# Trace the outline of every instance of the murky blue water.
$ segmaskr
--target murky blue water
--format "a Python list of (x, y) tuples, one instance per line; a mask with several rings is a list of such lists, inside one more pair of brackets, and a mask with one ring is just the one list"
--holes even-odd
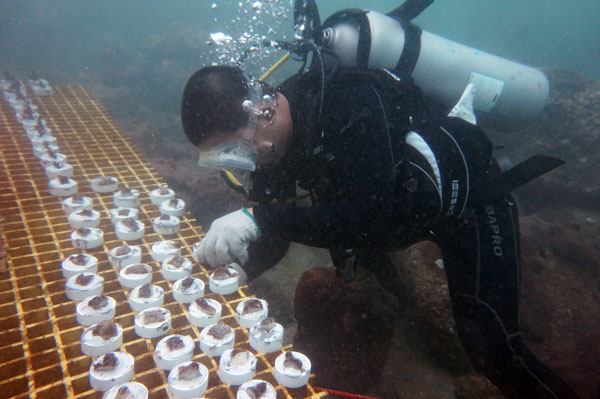
[[(198, 0), (0, 0), (0, 71), (5, 70), (23, 80), (34, 70), (55, 85), (80, 84), (88, 88), (108, 109), (112, 117), (130, 134), (131, 126), (159, 132), (162, 137), (183, 143), (185, 139), (179, 121), (179, 109), (183, 87), (191, 74), (201, 67), (212, 63), (233, 62), (243, 50), (266, 39), (290, 39), (293, 33), (291, 0), (252, 1)], [(600, 0), (438, 0), (414, 21), (425, 30), (487, 52), (535, 67), (568, 69), (594, 79), (600, 78)], [(545, 136), (518, 155), (529, 156), (542, 150), (558, 148), (556, 155), (567, 159), (565, 181), (586, 172), (585, 184), (578, 183), (587, 194), (599, 191), (595, 169), (589, 167), (588, 157), (596, 159), (591, 136), (575, 135), (597, 116), (583, 113), (554, 141), (564, 146), (549, 145), (543, 148), (539, 142), (549, 141)], [(369, 8), (386, 13), (402, 3), (386, 0), (318, 0), (322, 21), (338, 10), (346, 8)], [(246, 66), (255, 75), (261, 73), (284, 53), (279, 51), (263, 52), (252, 52)], [(585, 222), (584, 229), (597, 231), (597, 204), (573, 210)], [(299, 63), (290, 63), (278, 72), (274, 79), (278, 82), (297, 70)], [(522, 140), (513, 136), (513, 144), (502, 137), (494, 143), (518, 149)], [(227, 46), (216, 46), (215, 39), (232, 37)], [(513, 158), (505, 157), (502, 162), (507, 167), (513, 163)], [(563, 208), (557, 208), (556, 213), (564, 212)], [(588, 215), (589, 208), (596, 213)]]
[[(188, 40), (207, 41), (209, 32), (220, 31), (238, 11), (238, 1), (181, 0), (177, 1), (141, 0), (120, 1), (60, 0), (50, 2), (38, 0), (11, 1), (3, 0), (0, 9), (0, 67), (16, 72), (33, 68), (59, 76), (77, 74), (101, 65), (101, 58), (107, 47), (118, 46), (125, 52), (136, 52), (149, 46), (176, 25), (190, 29)], [(415, 21), (424, 29), (490, 52), (537, 66), (556, 66), (574, 69), (591, 77), (600, 77), (600, 2), (594, 0), (562, 1), (558, 0), (504, 1), (480, 0), (438, 0)], [(322, 19), (341, 8), (362, 7), (385, 12), (395, 8), (400, 2), (379, 0), (367, 1), (351, 0), (318, 1)], [(162, 56), (191, 69), (195, 54), (180, 54), (184, 59), (173, 58), (173, 52), (182, 45), (173, 37), (172, 48), (154, 49)], [(287, 25), (281, 24), (281, 31), (291, 32), (291, 22)], [(206, 50), (199, 46), (198, 53)]]
[[(291, 13), (292, 0), (264, 1), (261, 16), (252, 7), (253, 1), (193, 0), (166, 1), (152, 0), (134, 0), (126, 1), (58, 0), (50, 2), (39, 0), (7, 1), (0, 2), (0, 68), (22, 78), (34, 70), (56, 84), (79, 83), (87, 85), (106, 105), (116, 118), (126, 117), (138, 121), (149, 120), (162, 131), (172, 131), (178, 128), (177, 117), (181, 91), (187, 78), (202, 65), (227, 60), (215, 52), (215, 46), (209, 46), (210, 33), (223, 32), (236, 39), (252, 28), (254, 37), (289, 38), (293, 33)], [(563, 1), (557, 0), (507, 1), (475, 0), (438, 0), (415, 20), (423, 29), (488, 52), (533, 66), (568, 68), (594, 78), (600, 78), (600, 3), (596, 0)], [(370, 1), (318, 1), (322, 20), (339, 9), (361, 7), (386, 12), (398, 6), (400, 2), (378, 0)], [(258, 62), (249, 61), (246, 66), (257, 74), (280, 56), (280, 52)], [(298, 64), (289, 64), (274, 79), (281, 80), (297, 69)]]
[[(18, 77), (27, 76), (33, 69), (56, 84), (82, 83), (90, 87), (97, 96), (104, 100), (115, 117), (134, 115), (137, 120), (149, 119), (161, 130), (175, 130), (181, 90), (190, 74), (203, 65), (228, 60), (207, 44), (213, 32), (223, 32), (237, 39), (245, 32), (254, 38), (288, 38), (292, 36), (291, 0), (263, 1), (261, 16), (252, 7), (253, 1), (191, 0), (167, 1), (151, 0), (134, 0), (126, 1), (58, 0), (50, 2), (39, 0), (5, 1), (0, 4), (0, 69), (9, 71)], [(509, 1), (473, 0), (435, 1), (416, 21), (423, 29), (488, 52), (533, 66), (568, 68), (594, 78), (600, 78), (600, 4), (597, 0), (563, 1), (555, 0)], [(386, 12), (398, 6), (401, 2), (383, 1), (318, 1), (322, 20), (339, 9), (361, 7)], [(248, 63), (248, 67), (257, 74), (280, 56), (280, 51), (267, 59)], [(283, 79), (297, 68), (298, 64), (289, 64), (276, 79)]]

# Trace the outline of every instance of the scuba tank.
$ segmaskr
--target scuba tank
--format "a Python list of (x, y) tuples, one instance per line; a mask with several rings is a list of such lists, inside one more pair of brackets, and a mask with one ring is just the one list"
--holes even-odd
[(357, 66), (361, 68), (391, 68), (402, 76), (412, 76), (416, 84), (429, 96), (450, 109), (469, 91), (473, 93), (472, 105), (479, 125), (505, 131), (517, 130), (543, 110), (549, 94), (549, 81), (542, 71), (467, 46), (422, 30), (411, 22), (425, 7), (416, 12), (402, 13), (400, 8), (386, 15), (374, 11), (353, 9), (339, 11), (324, 21), (321, 30), (322, 37), (317, 39), (327, 60), (331, 61), (335, 58), (342, 66)]

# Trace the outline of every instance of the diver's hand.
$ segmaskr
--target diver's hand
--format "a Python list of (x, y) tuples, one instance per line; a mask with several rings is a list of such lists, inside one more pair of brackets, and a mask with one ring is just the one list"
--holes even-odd
[(250, 242), (256, 240), (259, 235), (259, 229), (254, 218), (249, 210), (242, 208), (242, 209), (226, 215), (213, 221), (209, 230), (204, 238), (199, 244), (195, 254), (198, 261), (208, 267), (214, 268), (220, 266), (226, 265), (233, 262), (237, 262), (242, 265), (246, 263), (248, 259), (248, 253), (247, 248)]

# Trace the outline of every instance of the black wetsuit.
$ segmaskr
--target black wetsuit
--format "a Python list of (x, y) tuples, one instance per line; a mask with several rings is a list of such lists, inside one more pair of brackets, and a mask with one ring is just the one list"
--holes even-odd
[[(492, 146), (482, 130), (459, 119), (445, 117), (409, 82), (404, 81), (390, 71), (380, 70), (374, 73), (339, 71), (329, 76), (322, 104), (319, 93), (320, 77), (317, 73), (293, 77), (279, 89), (290, 101), (294, 129), (292, 142), (284, 160), (273, 169), (254, 173), (250, 198), (259, 202), (253, 211), (265, 239), (253, 248), (267, 245), (285, 251), (287, 242), (292, 241), (330, 249), (334, 260), (339, 264), (345, 257), (391, 251), (427, 239), (436, 242), (441, 249), (459, 336), (477, 369), (482, 370), (507, 396), (527, 398), (571, 398), (577, 396), (562, 380), (541, 363), (524, 347), (518, 324), (519, 268), (519, 230), (516, 206), (510, 194), (503, 189), (500, 171), (492, 155)], [(311, 193), (313, 206), (301, 207), (284, 201), (295, 197), (297, 184)], [(262, 257), (260, 262), (250, 261), (246, 268), (251, 279), (262, 271), (258, 265), (273, 266)]]

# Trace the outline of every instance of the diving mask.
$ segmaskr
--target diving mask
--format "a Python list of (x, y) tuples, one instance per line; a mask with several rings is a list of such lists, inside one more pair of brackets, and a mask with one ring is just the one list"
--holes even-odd
[(204, 167), (221, 170), (228, 169), (239, 169), (253, 172), (256, 168), (256, 160), (258, 155), (250, 140), (246, 139), (239, 140), (217, 146), (210, 150), (206, 151), (201, 151), (198, 163), (199, 167)]
[(261, 110), (260, 107), (265, 101), (274, 106), (277, 105), (275, 92), (268, 92), (265, 90), (268, 86), (253, 78), (246, 77), (248, 90), (248, 94), (241, 104), (242, 109), (248, 114), (248, 122), (242, 138), (231, 140), (226, 143), (220, 144), (209, 150), (200, 152), (198, 166), (222, 170), (229, 170), (236, 169), (244, 171), (255, 171), (258, 154), (252, 142), (256, 130), (257, 120), (259, 116), (265, 116), (269, 117), (270, 110)]

